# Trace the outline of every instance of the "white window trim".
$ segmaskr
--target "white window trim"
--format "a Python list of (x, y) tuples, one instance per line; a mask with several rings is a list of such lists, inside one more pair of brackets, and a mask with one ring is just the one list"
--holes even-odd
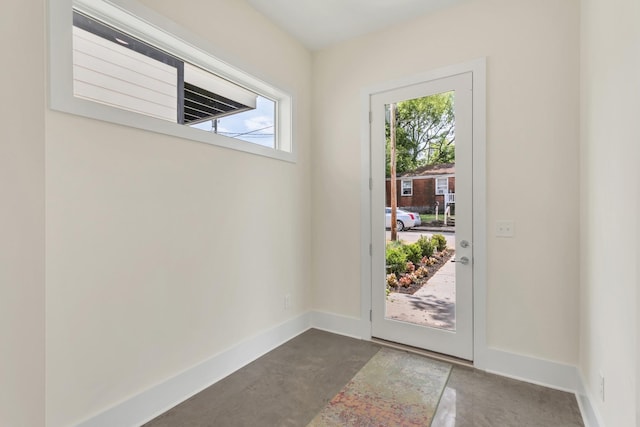
[[(291, 162), (296, 162), (296, 150), (293, 144), (292, 119), (293, 106), (291, 96), (285, 92), (225, 62), (211, 44), (190, 33), (168, 19), (133, 0), (49, 0), (49, 105), (51, 109), (164, 134)], [(185, 61), (200, 67), (270, 99), (276, 101), (275, 125), (278, 133), (275, 149), (197, 129), (78, 98), (73, 95), (72, 40), (72, 12), (74, 7), (164, 51), (178, 55)]]
[[(443, 195), (448, 193), (449, 186), (448, 182), (449, 178), (447, 177), (439, 177), (435, 178), (435, 194), (438, 195)], [(446, 188), (445, 192), (441, 193), (438, 192), (438, 180), (444, 180), (442, 179), (446, 180)]]
[[(412, 196), (413, 194), (413, 180), (401, 180), (401, 196)], [(404, 184), (405, 182), (409, 182), (410, 184), (410, 190), (408, 194), (405, 194), (404, 191)]]

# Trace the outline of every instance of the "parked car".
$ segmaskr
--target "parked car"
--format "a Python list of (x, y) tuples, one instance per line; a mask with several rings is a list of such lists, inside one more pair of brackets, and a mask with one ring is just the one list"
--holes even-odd
[[(398, 232), (399, 231), (407, 230), (415, 226), (415, 223), (417, 214), (410, 213), (399, 209), (396, 209), (396, 219)], [(386, 206), (385, 211), (385, 228), (391, 228), (391, 208)]]
[(421, 225), (421, 219), (420, 214), (412, 212), (406, 212), (409, 213), (414, 219), (414, 226), (416, 227)]

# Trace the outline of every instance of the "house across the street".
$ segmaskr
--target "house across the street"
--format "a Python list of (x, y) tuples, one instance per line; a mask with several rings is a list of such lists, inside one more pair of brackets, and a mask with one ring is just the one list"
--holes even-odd
[[(454, 210), (455, 200), (455, 163), (448, 163), (446, 164), (427, 165), (414, 170), (397, 175), (397, 204), (400, 208), (414, 212), (427, 213), (433, 213), (437, 204), (439, 207), (438, 211), (443, 212), (446, 206), (450, 204), (452, 212)], [(386, 189), (386, 206), (390, 206), (390, 178), (387, 178)]]

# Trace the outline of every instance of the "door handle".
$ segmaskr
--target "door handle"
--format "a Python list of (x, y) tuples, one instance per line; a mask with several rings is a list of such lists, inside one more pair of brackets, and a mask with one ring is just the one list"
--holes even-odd
[(470, 263), (470, 259), (468, 257), (464, 256), (459, 259), (459, 260), (454, 259), (450, 262), (458, 262), (464, 265), (468, 265)]

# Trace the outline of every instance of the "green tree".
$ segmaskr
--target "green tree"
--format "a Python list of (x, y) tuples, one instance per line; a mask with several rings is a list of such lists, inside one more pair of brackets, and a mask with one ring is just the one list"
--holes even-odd
[[(406, 146), (398, 142), (398, 133), (397, 131), (396, 142), (396, 163), (397, 173), (400, 174), (409, 171), (414, 170), (421, 165), (416, 163), (413, 159), (411, 153), (407, 150)], [(390, 177), (390, 140), (391, 139), (387, 138), (386, 143), (386, 177)]]
[[(397, 125), (396, 135), (397, 171), (400, 174), (428, 164), (455, 163), (455, 129), (454, 96), (453, 91), (440, 94), (432, 95), (400, 102), (397, 105), (396, 121)], [(389, 165), (389, 129), (387, 125), (387, 165)], [(389, 171), (387, 166), (387, 176), (389, 176)]]

